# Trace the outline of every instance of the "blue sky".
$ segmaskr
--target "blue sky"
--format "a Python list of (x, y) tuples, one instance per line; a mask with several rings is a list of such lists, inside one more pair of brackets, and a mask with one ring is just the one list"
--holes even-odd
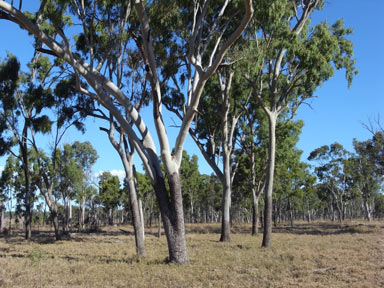
[[(305, 105), (299, 109), (296, 119), (303, 119), (305, 124), (297, 147), (304, 151), (303, 159), (307, 158), (312, 150), (324, 144), (330, 144), (336, 141), (352, 152), (352, 139), (366, 140), (372, 135), (361, 125), (380, 114), (384, 120), (384, 74), (383, 70), (384, 64), (384, 23), (383, 19), (384, 1), (380, 0), (327, 0), (324, 9), (315, 13), (313, 17), (313, 23), (326, 20), (331, 24), (340, 18), (344, 18), (345, 26), (353, 28), (354, 33), (350, 38), (354, 44), (356, 63), (359, 74), (354, 80), (351, 87), (347, 89), (347, 83), (344, 77), (344, 71), (336, 72), (335, 76), (318, 89), (316, 93), (318, 97), (311, 101), (312, 109)], [(104, 124), (91, 118), (87, 122), (87, 132), (83, 135), (71, 130), (64, 138), (64, 143), (71, 143), (76, 140), (83, 141), (91, 141), (100, 157), (94, 168), (95, 172), (109, 170), (122, 171), (119, 157), (110, 144), (104, 132), (99, 131), (98, 127)], [(23, 64), (30, 60), (33, 52), (32, 47), (33, 39), (30, 37), (15, 24), (1, 20), (0, 25), (1, 38), (0, 47), (0, 58), (4, 59), (7, 51), (13, 52)], [(188, 140), (185, 147), (189, 154), (197, 154), (199, 158), (199, 165), (202, 173), (211, 173), (211, 170), (192, 141)], [(148, 110), (144, 117), (153, 135), (155, 135), (155, 131), (149, 118), (151, 114)], [(24, 9), (28, 10), (39, 3), (39, 1), (23, 1)], [(166, 124), (170, 126), (173, 122), (168, 113), (165, 118)], [(172, 128), (169, 128), (170, 144), (174, 143)], [(141, 167), (138, 157), (136, 157), (137, 166)], [(0, 166), (4, 164), (5, 159), (0, 159)]]

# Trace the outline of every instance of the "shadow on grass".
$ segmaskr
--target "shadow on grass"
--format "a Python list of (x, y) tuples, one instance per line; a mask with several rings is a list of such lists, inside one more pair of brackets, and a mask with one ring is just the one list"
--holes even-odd
[(273, 232), (278, 233), (285, 233), (299, 235), (317, 235), (321, 236), (330, 235), (355, 234), (367, 234), (374, 233), (376, 226), (374, 225), (353, 224), (335, 223), (310, 223), (308, 224), (302, 224), (294, 225), (294, 227), (286, 226), (281, 226), (273, 227)]
[[(12, 245), (22, 244), (29, 242), (41, 244), (63, 243), (63, 241), (84, 242), (94, 241), (98, 242), (113, 243), (117, 242), (110, 238), (117, 238), (123, 236), (134, 237), (132, 227), (123, 226), (117, 227), (110, 227), (106, 226), (98, 230), (91, 230), (71, 233), (62, 235), (60, 241), (56, 241), (53, 230), (47, 230), (33, 231), (31, 240), (24, 240), (24, 231), (20, 229), (13, 231), (12, 235), (8, 235), (0, 234), (0, 239)], [(279, 224), (277, 227), (273, 227), (273, 233), (282, 233), (300, 235), (331, 235), (354, 234), (366, 234), (375, 233), (377, 229), (383, 229), (384, 227), (376, 225), (346, 222), (342, 223), (332, 222), (310, 222), (312, 223), (300, 222), (296, 223), (293, 228), (287, 222)], [(186, 224), (186, 234), (213, 234), (220, 235), (221, 229), (220, 223), (200, 223), (198, 224)], [(234, 234), (251, 234), (251, 225), (242, 223), (234, 223), (230, 231)], [(158, 234), (154, 229), (148, 229), (145, 234), (157, 238)], [(89, 237), (90, 235), (101, 236), (100, 238)], [(259, 229), (259, 235), (263, 233), (262, 229)], [(164, 237), (164, 231), (162, 231), (162, 237)]]
[(53, 232), (49, 231), (32, 231), (31, 239), (27, 240), (26, 240), (24, 236), (25, 236), (24, 231), (20, 230), (14, 230), (13, 229), (12, 234), (3, 235), (5, 234), (0, 234), (0, 239), (4, 239), (7, 243), (15, 245), (19, 244), (23, 244), (27, 242), (29, 242), (41, 244), (51, 244), (56, 242), (55, 237)]
[[(342, 222), (344, 223), (326, 222), (313, 222), (309, 223), (303, 222), (299, 222), (292, 227), (286, 222), (273, 227), (273, 233), (283, 233), (299, 235), (330, 235), (353, 234), (367, 234), (374, 233), (378, 226), (368, 224), (354, 223)], [(220, 235), (221, 229), (220, 224), (188, 224), (186, 227), (187, 234), (207, 234), (211, 233)], [(231, 228), (231, 232), (234, 234), (251, 234), (251, 224), (235, 223)], [(259, 235), (263, 233), (263, 229), (259, 228)]]

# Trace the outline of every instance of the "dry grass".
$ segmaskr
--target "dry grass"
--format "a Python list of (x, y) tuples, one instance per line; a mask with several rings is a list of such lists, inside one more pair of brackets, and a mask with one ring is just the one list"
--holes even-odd
[(22, 232), (10, 237), (0, 236), (0, 287), (360, 287), (384, 287), (384, 223), (347, 222), (340, 225), (334, 223), (320, 222), (309, 224), (301, 222), (293, 230), (283, 225), (273, 231), (273, 249), (260, 249), (262, 236), (253, 237), (249, 235), (250, 225), (234, 225), (231, 243), (218, 242), (219, 225), (187, 225), (187, 243), (191, 264), (180, 266), (165, 263), (167, 252), (165, 237), (156, 238), (156, 228), (147, 231), (146, 244), (148, 257), (144, 260), (139, 260), (135, 257), (134, 236), (125, 231), (132, 231), (132, 227), (109, 227), (96, 234), (75, 234), (68, 240), (51, 242), (53, 235), (51, 231), (45, 231), (33, 235), (33, 240), (29, 242), (22, 239)]

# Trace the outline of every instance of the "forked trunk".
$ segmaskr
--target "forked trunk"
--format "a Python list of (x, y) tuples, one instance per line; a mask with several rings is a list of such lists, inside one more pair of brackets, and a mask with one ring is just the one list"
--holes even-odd
[[(52, 191), (51, 188), (53, 187), (50, 187), (48, 192), (43, 193), (45, 200), (50, 212), (50, 215), (54, 229), (55, 234), (55, 238), (56, 240), (60, 240), (61, 238), (59, 225), (58, 216), (57, 206), (55, 202), (53, 201), (51, 191)], [(43, 191), (42, 189), (40, 186), (40, 190)]]
[(373, 210), (371, 205), (370, 205), (366, 199), (364, 199), (364, 208), (366, 216), (366, 218), (369, 222), (372, 221), (372, 210)]

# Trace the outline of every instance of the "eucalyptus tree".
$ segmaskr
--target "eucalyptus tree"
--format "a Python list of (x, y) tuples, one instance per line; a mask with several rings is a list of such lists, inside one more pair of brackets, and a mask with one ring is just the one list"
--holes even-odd
[(265, 188), (266, 159), (267, 149), (267, 142), (268, 132), (266, 118), (262, 110), (254, 99), (250, 99), (246, 106), (243, 107), (244, 111), (243, 115), (239, 118), (241, 132), (243, 135), (239, 142), (239, 146), (243, 155), (242, 159), (245, 161), (245, 167), (246, 172), (243, 179), (251, 192), (252, 202), (252, 235), (257, 235), (259, 232), (259, 200)]
[(380, 189), (383, 182), (384, 172), (382, 168), (384, 145), (383, 139), (384, 139), (382, 132), (377, 132), (371, 139), (364, 141), (358, 141), (354, 138), (353, 144), (357, 155), (351, 158), (351, 169), (353, 185), (360, 193), (362, 197), (365, 216), (368, 221), (372, 221), (375, 206), (374, 202), (375, 198), (375, 194), (377, 194)]
[(83, 142), (76, 141), (72, 144), (72, 148), (74, 152), (75, 160), (79, 166), (82, 170), (83, 179), (81, 187), (75, 192), (77, 192), (75, 196), (77, 201), (79, 204), (79, 230), (84, 229), (85, 219), (85, 212), (86, 200), (90, 198), (90, 193), (89, 186), (92, 185), (92, 168), (98, 158), (97, 152), (89, 141)]
[(59, 157), (57, 160), (57, 189), (62, 196), (65, 211), (64, 216), (64, 223), (63, 227), (64, 233), (69, 233), (72, 225), (72, 201), (78, 193), (82, 189), (84, 178), (84, 173), (82, 168), (79, 164), (76, 158), (76, 154), (71, 144), (65, 144), (63, 148), (59, 152)]
[(346, 170), (347, 161), (350, 153), (344, 149), (342, 145), (336, 142), (330, 145), (324, 145), (312, 151), (307, 160), (313, 161), (317, 161), (318, 163), (315, 168), (315, 172), (319, 180), (323, 184), (323, 188), (331, 197), (332, 202), (330, 207), (332, 210), (336, 207), (340, 223), (345, 219), (345, 214), (347, 201), (351, 192), (348, 186), (348, 182)]
[[(145, 257), (144, 240), (144, 227), (141, 201), (139, 196), (136, 192), (136, 181), (135, 168), (133, 163), (135, 152), (133, 142), (129, 140), (128, 135), (123, 131), (113, 115), (100, 108), (93, 100), (89, 101), (77, 101), (76, 106), (69, 103), (63, 105), (63, 109), (66, 113), (67, 117), (71, 118), (74, 113), (78, 112), (84, 116), (89, 116), (103, 120), (109, 124), (109, 128), (100, 127), (100, 130), (106, 132), (109, 140), (113, 147), (118, 153), (123, 165), (126, 175), (125, 182), (129, 195), (129, 199), (133, 217), (133, 223), (138, 254)], [(116, 46), (113, 55), (107, 56), (106, 70), (109, 71), (105, 74), (108, 79), (115, 82), (118, 87), (126, 91), (128, 101), (133, 105), (139, 113), (143, 106), (148, 105), (149, 97), (147, 80), (144, 74), (145, 70), (140, 59), (138, 52), (129, 50), (128, 47), (120, 47)], [(71, 74), (69, 78), (62, 80), (59, 84), (61, 97), (73, 100), (73, 96), (69, 98), (67, 95), (76, 95), (77, 91), (74, 82), (76, 81)], [(79, 51), (85, 55), (88, 53), (87, 39), (85, 39), (83, 34), (77, 39), (76, 46)], [(108, 18), (108, 30), (113, 28), (117, 24), (110, 19), (117, 16), (113, 11), (108, 11), (104, 17)], [(132, 126), (133, 122), (125, 110), (119, 103), (117, 107), (121, 113)], [(127, 20), (123, 18), (119, 21), (120, 33), (123, 34), (124, 24)], [(103, 46), (105, 50), (110, 43), (105, 41), (101, 41), (99, 49)], [(84, 217), (85, 202), (85, 197), (82, 196), (82, 217)], [(124, 83), (126, 75), (130, 75), (129, 83)], [(101, 33), (100, 37), (107, 37)], [(125, 62), (129, 64), (125, 68)]]
[(184, 201), (185, 213), (186, 215), (189, 210), (189, 222), (191, 223), (196, 222), (196, 206), (199, 196), (201, 185), (201, 176), (198, 169), (198, 157), (195, 155), (189, 156), (188, 153), (184, 151), (180, 169), (181, 183), (181, 188), (183, 192)]
[[(228, 26), (220, 21), (230, 1), (224, 1), (211, 6), (210, 1), (196, 1), (192, 3), (159, 1), (134, 1), (134, 11), (130, 2), (120, 1), (112, 2), (90, 1), (86, 7), (83, 1), (48, 1), (42, 1), (39, 9), (29, 20), (22, 11), (4, 1), (0, 1), (0, 18), (14, 22), (37, 38), (43, 46), (39, 50), (61, 59), (70, 66), (77, 79), (76, 84), (78, 91), (94, 99), (111, 113), (132, 142), (144, 165), (146, 171), (155, 189), (161, 212), (168, 243), (170, 262), (187, 263), (188, 259), (186, 247), (179, 171), (184, 143), (191, 123), (197, 111), (201, 94), (207, 80), (217, 69), (231, 45), (240, 37), (252, 16), (253, 10), (250, 0), (244, 1), (245, 5), (243, 16), (237, 28), (223, 40), (223, 30)], [(153, 119), (160, 146), (159, 152), (144, 120), (119, 87), (101, 71), (106, 62), (112, 60), (117, 64), (122, 58), (113, 59), (113, 52), (119, 47), (126, 47), (133, 40), (144, 61), (151, 89), (153, 113)], [(167, 65), (156, 60), (161, 58), (156, 56), (154, 46), (167, 36), (173, 47), (180, 46), (182, 53), (178, 60), (187, 60), (188, 77), (184, 81), (189, 83), (185, 99), (185, 114), (175, 142), (174, 154), (172, 154), (165, 125), (162, 118), (163, 91), (162, 76), (159, 71)], [(68, 26), (68, 17), (73, 15), (80, 24), (81, 33), (78, 38), (83, 40), (88, 47), (87, 54), (75, 53)], [(160, 16), (185, 22), (180, 26), (169, 23), (169, 35), (156, 35), (150, 31), (155, 30), (152, 19)], [(112, 26), (113, 29), (105, 30), (105, 21), (97, 21), (110, 13), (123, 20), (120, 25)], [(164, 165), (170, 188), (167, 192), (159, 161), (159, 155)], [(116, 106), (116, 102), (123, 106), (132, 122), (128, 122), (126, 118)], [(44, 20), (56, 31), (50, 34), (41, 24)], [(163, 54), (173, 53), (175, 49), (163, 49)], [(104, 40), (111, 43), (110, 49), (105, 49)], [(80, 80), (84, 80), (91, 88), (85, 87)], [(175, 78), (179, 73), (173, 70), (172, 74)], [(207, 46), (214, 47), (208, 51)], [(115, 73), (121, 73), (118, 69)]]
[(146, 219), (147, 223), (147, 224), (150, 228), (152, 225), (152, 221), (155, 213), (159, 212), (156, 201), (153, 188), (150, 180), (146, 174), (143, 174), (139, 172), (136, 172), (136, 188), (137, 194), (141, 196), (140, 197), (142, 200), (143, 219)]
[(31, 237), (32, 217), (34, 193), (34, 189), (31, 182), (30, 161), (30, 156), (31, 138), (35, 137), (36, 133), (46, 134), (50, 131), (52, 122), (47, 115), (44, 109), (53, 107), (54, 103), (54, 98), (50, 89), (44, 87), (49, 71), (47, 57), (42, 57), (40, 53), (36, 53), (29, 65), (30, 72), (26, 73), (20, 71), (20, 64), (14, 56), (8, 55), (7, 59), (0, 65), (0, 118), (1, 149), (0, 154), (3, 155), (9, 153), (21, 160), (21, 165), (24, 175), (24, 179), (23, 192), (24, 196), (25, 236), (27, 240)]
[[(133, 218), (133, 222), (137, 252), (140, 256), (145, 257), (146, 254), (144, 240), (144, 222), (141, 199), (139, 193), (137, 193), (137, 176), (135, 167), (133, 163), (135, 149), (132, 141), (130, 141), (126, 134), (124, 134), (118, 125), (118, 128), (112, 116), (109, 121), (110, 125), (109, 129), (101, 128), (100, 129), (107, 132), (110, 143), (118, 153), (123, 165), (125, 172), (125, 179), (124, 179), (129, 195), (130, 206)], [(115, 137), (116, 133), (118, 136), (118, 141)]]
[(12, 221), (13, 215), (12, 211), (13, 207), (12, 202), (16, 199), (17, 203), (19, 200), (19, 195), (18, 191), (22, 190), (22, 185), (23, 180), (21, 176), (22, 172), (20, 170), (19, 159), (15, 157), (11, 154), (7, 158), (4, 169), (1, 174), (0, 182), (1, 198), (8, 201), (8, 215), (9, 219), (8, 234), (12, 234)]
[[(204, 92), (201, 100), (200, 109), (189, 132), (207, 162), (213, 170), (222, 184), (222, 221), (220, 241), (230, 241), (230, 213), (233, 181), (237, 170), (237, 166), (233, 156), (235, 149), (237, 139), (240, 137), (238, 124), (250, 95), (249, 91), (240, 80), (240, 75), (234, 68), (222, 67), (217, 72), (216, 77), (212, 77)], [(182, 112), (181, 108), (167, 106), (182, 119)]]
[(266, 178), (264, 220), (264, 232), (262, 246), (267, 247), (271, 246), (272, 219), (272, 198), (274, 178), (276, 145), (276, 123), (280, 114), (287, 111), (294, 115), (300, 105), (313, 96), (316, 88), (333, 75), (334, 69), (346, 69), (346, 77), (350, 86), (353, 77), (356, 73), (354, 65), (352, 43), (346, 38), (353, 30), (344, 28), (343, 21), (339, 20), (332, 25), (322, 22), (316, 25), (310, 25), (311, 16), (316, 9), (322, 9), (324, 0), (316, 0), (301, 1), (293, 0), (261, 0), (255, 2), (255, 13), (247, 34), (248, 48), (245, 52), (249, 68), (244, 73), (245, 77), (253, 89), (253, 95), (259, 103), (268, 119), (269, 127), (269, 136), (268, 157)]
[(99, 177), (99, 189), (98, 200), (103, 204), (104, 208), (108, 214), (108, 219), (109, 225), (114, 225), (114, 213), (115, 209), (119, 206), (122, 196), (122, 190), (120, 187), (120, 182), (118, 176), (114, 176), (109, 172), (103, 172)]
[(8, 206), (9, 224), (8, 233), (12, 233), (12, 223), (11, 225), (12, 217), (12, 209), (11, 205), (14, 192), (16, 177), (17, 177), (16, 166), (16, 158), (11, 155), (7, 159), (3, 171), (1, 172), (0, 183), (0, 218), (1, 216), (0, 223), (0, 233), (3, 231), (5, 223), (4, 220), (4, 214), (7, 209), (5, 203), (8, 202)]
[(276, 128), (276, 139), (281, 144), (276, 147), (276, 160), (274, 184), (275, 207), (276, 212), (274, 216), (275, 222), (280, 214), (281, 216), (282, 204), (286, 204), (286, 209), (289, 213), (292, 225), (293, 225), (294, 215), (294, 211), (296, 207), (296, 201), (303, 196), (303, 191), (304, 179), (308, 173), (306, 165), (300, 161), (302, 151), (296, 147), (302, 128), (304, 124), (303, 121), (288, 121), (290, 120), (283, 117), (287, 115), (282, 115), (278, 121)]

